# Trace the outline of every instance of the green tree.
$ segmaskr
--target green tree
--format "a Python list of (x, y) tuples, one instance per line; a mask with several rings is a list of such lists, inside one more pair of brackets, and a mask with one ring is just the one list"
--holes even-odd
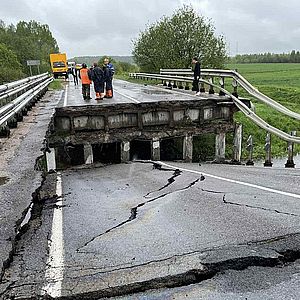
[(105, 58), (108, 58), (110, 62), (114, 65), (115, 70), (115, 74), (118, 75), (124, 74), (132, 72), (137, 72), (138, 70), (137, 66), (128, 62), (122, 62), (115, 59), (110, 56), (102, 56), (98, 61), (99, 66), (102, 66)]
[(6, 26), (3, 21), (0, 21), (0, 41), (4, 44), (17, 55), (17, 57), (22, 66), (23, 72), (29, 74), (29, 70), (26, 64), (26, 60), (40, 60), (41, 64), (40, 68), (42, 72), (50, 70), (49, 59), (49, 53), (57, 53), (59, 50), (57, 43), (50, 30), (48, 25), (37, 22), (33, 20), (28, 22), (22, 21), (18, 22), (16, 26), (12, 25)]
[(1, 68), (0, 77), (0, 84), (2, 84), (6, 82), (13, 81), (19, 79), (25, 75), (22, 72), (21, 66), (15, 53), (7, 48), (6, 45), (0, 43), (0, 70)]
[(223, 67), (226, 59), (226, 49), (223, 37), (215, 35), (215, 29), (211, 22), (206, 20), (201, 16), (190, 6), (185, 5), (179, 9), (170, 17), (164, 17), (157, 22), (149, 26), (145, 31), (141, 32), (139, 36), (134, 42), (134, 46), (133, 53), (135, 61), (142, 71), (151, 72), (157, 72), (161, 68), (187, 68), (191, 66), (191, 60), (193, 56), (198, 56), (201, 62), (202, 67), (218, 68)]

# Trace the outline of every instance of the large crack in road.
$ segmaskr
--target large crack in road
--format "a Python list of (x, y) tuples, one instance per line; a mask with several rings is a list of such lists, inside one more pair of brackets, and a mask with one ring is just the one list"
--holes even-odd
[[(113, 227), (108, 229), (104, 232), (99, 234), (88, 241), (82, 246), (77, 249), (76, 251), (80, 253), (85, 253), (85, 251), (80, 250), (87, 246), (98, 238), (99, 238), (104, 235), (111, 232), (116, 229), (121, 227), (130, 222), (131, 222), (137, 218), (138, 210), (140, 208), (147, 204), (163, 198), (172, 194), (186, 190), (192, 187), (200, 181), (202, 181), (206, 178), (203, 176), (199, 176), (201, 177), (197, 179), (192, 182), (186, 186), (180, 189), (166, 193), (142, 202), (137, 205), (136, 206), (131, 208), (129, 218), (120, 223)], [(167, 184), (160, 188), (155, 191), (152, 191), (143, 196), (146, 198), (150, 195), (155, 192), (159, 192), (165, 189), (175, 182), (176, 178), (177, 177), (181, 175), (182, 173), (183, 172), (178, 169), (172, 169), (164, 168), (159, 164), (153, 162), (153, 168), (163, 171), (173, 172), (173, 175), (167, 180)]]

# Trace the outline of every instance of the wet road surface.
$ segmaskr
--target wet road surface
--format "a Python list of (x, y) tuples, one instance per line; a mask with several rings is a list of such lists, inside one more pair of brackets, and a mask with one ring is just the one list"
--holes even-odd
[[(256, 271), (266, 277), (267, 272), (271, 272), (270, 284), (265, 284), (266, 289), (272, 288), (277, 296), (281, 291), (276, 290), (276, 269), (269, 268), (282, 263), (286, 251), (296, 251), (300, 245), (299, 235), (300, 197), (297, 185), (299, 174), (298, 170), (256, 168), (248, 168), (240, 166), (210, 165), (171, 163), (161, 169), (154, 168), (152, 163), (135, 163), (103, 166), (92, 169), (77, 169), (64, 171), (58, 175), (57, 193), (59, 198), (46, 201), (42, 214), (33, 222), (32, 227), (22, 240), (12, 266), (6, 275), (6, 295), (15, 295), (17, 299), (48, 294), (54, 297), (64, 296), (71, 299), (96, 299), (110, 296), (127, 295), (120, 299), (171, 299), (188, 294), (191, 299), (222, 299), (220, 295), (227, 299), (232, 295), (238, 299), (240, 281), (235, 287), (223, 285), (239, 275), (251, 280), (255, 277), (252, 273)], [(243, 294), (263, 295), (265, 289), (257, 289), (253, 282)], [(285, 272), (280, 278), (288, 280), (288, 288), (296, 284), (298, 276), (292, 279)], [(296, 274), (299, 266), (295, 263), (289, 267), (283, 266), (284, 271), (291, 270)], [(169, 290), (157, 290), (169, 286), (176, 288)], [(230, 269), (242, 269), (252, 267), (244, 271), (235, 271)], [(143, 294), (128, 295), (146, 290)]]

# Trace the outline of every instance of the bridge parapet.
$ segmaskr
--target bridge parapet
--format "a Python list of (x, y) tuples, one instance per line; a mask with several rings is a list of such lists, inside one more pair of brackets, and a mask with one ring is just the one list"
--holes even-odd
[[(183, 154), (183, 159), (190, 161), (192, 158), (193, 136), (201, 135), (205, 133), (213, 133), (217, 134), (221, 133), (232, 132), (234, 128), (233, 118), (233, 114), (238, 110), (229, 97), (220, 97), (216, 95), (209, 98), (177, 101), (166, 101), (131, 103), (121, 103), (93, 106), (86, 106), (74, 107), (70, 106), (57, 108), (53, 117), (47, 137), (49, 146), (58, 156), (69, 147), (81, 147), (82, 156), (91, 157), (92, 153), (99, 145), (115, 143), (120, 146), (120, 157), (122, 161), (126, 161), (130, 159), (130, 143), (137, 141), (141, 141), (150, 142), (152, 149), (148, 152), (152, 154), (148, 159), (159, 159), (160, 141), (172, 138), (183, 138), (184, 147)], [(90, 152), (84, 156), (84, 151)]]
[(192, 131), (197, 134), (209, 130), (214, 131), (216, 126), (223, 127), (231, 127), (233, 122), (233, 113), (237, 110), (233, 102), (215, 99), (213, 100), (164, 101), (134, 104), (136, 103), (126, 103), (110, 105), (103, 105), (95, 107), (88, 106), (74, 107), (65, 107), (57, 108), (52, 123), (52, 130), (49, 136), (50, 143), (56, 144), (61, 137), (72, 138), (73, 142), (76, 143), (78, 134), (84, 134), (87, 138), (91, 135), (96, 132), (99, 138), (99, 142), (114, 140), (116, 135), (128, 133), (132, 136), (134, 132), (139, 136), (142, 135), (153, 136), (158, 135), (163, 136), (175, 131)]

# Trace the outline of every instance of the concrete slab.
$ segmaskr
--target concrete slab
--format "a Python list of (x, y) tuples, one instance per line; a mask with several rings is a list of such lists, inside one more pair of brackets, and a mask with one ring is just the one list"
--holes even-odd
[(91, 100), (83, 100), (81, 92), (81, 85), (75, 86), (73, 82), (68, 82), (67, 86), (67, 90), (68, 96), (66, 101), (62, 100), (59, 106), (71, 106), (94, 105), (126, 103), (156, 102), (159, 101), (181, 101), (192, 100), (199, 99), (197, 100), (217, 99), (221, 100), (222, 99), (228, 101), (229, 98), (225, 96), (211, 95), (207, 93), (204, 93), (199, 96), (195, 96), (194, 93), (187, 91), (173, 90), (169, 90), (158, 86), (144, 85), (127, 82), (122, 80), (114, 79), (113, 83), (114, 87), (114, 97), (111, 99), (105, 99), (97, 101), (95, 99), (95, 94), (93, 90), (93, 85), (91, 85)]

